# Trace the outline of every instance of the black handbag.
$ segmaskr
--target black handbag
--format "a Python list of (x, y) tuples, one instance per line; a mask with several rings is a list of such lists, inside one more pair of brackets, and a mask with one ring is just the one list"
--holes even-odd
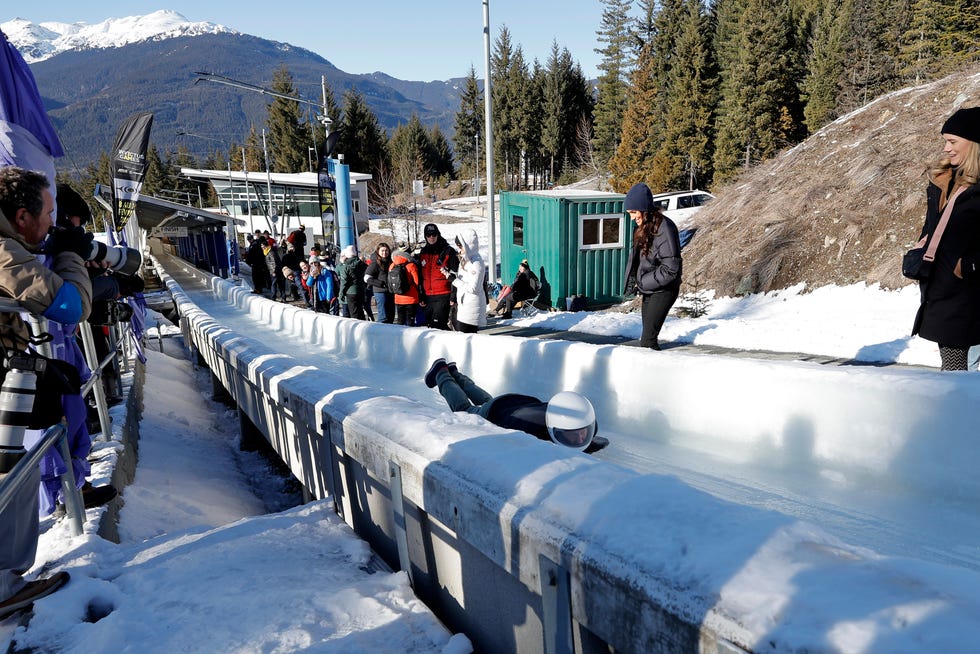
[(917, 247), (907, 251), (903, 256), (902, 265), (902, 274), (907, 278), (918, 281), (924, 281), (928, 279), (929, 274), (931, 267), (931, 261), (926, 261), (925, 258), (927, 247)]
[[(940, 240), (947, 225), (956, 199), (967, 187), (960, 187), (949, 199), (938, 224), (931, 237), (923, 236), (914, 248), (907, 251), (903, 257), (902, 264), (902, 274), (907, 278), (921, 282), (928, 279)], [(925, 245), (928, 239), (928, 246)]]

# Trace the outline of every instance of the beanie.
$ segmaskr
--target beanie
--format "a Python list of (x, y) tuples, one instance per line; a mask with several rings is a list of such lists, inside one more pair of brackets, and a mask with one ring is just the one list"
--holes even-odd
[(648, 186), (643, 183), (637, 183), (631, 187), (626, 195), (624, 203), (624, 211), (640, 211), (645, 213), (650, 211), (653, 207), (652, 194)]
[(436, 224), (430, 223), (425, 225), (424, 230), (424, 236), (441, 236), (440, 232)]
[(67, 220), (71, 216), (76, 216), (80, 218), (80, 222), (84, 224), (90, 221), (92, 216), (90, 209), (84, 199), (76, 191), (66, 184), (58, 184), (56, 188), (57, 198), (57, 221), (59, 226), (69, 226), (72, 224)]
[(352, 258), (356, 256), (355, 249), (353, 245), (346, 245), (342, 250), (340, 255), (344, 258)]
[(980, 144), (980, 107), (973, 107), (971, 108), (962, 108), (950, 116), (942, 126), (941, 133), (954, 135)]

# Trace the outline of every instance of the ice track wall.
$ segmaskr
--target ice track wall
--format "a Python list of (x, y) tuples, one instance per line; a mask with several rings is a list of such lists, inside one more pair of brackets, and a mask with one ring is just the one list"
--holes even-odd
[[(810, 542), (807, 528), (785, 517), (707, 498), (696, 515), (681, 515), (657, 504), (657, 496), (696, 493), (673, 479), (643, 475), (525, 438), (528, 465), (515, 485), (515, 471), (499, 471), (491, 464), (497, 439), (473, 438), (473, 428), (445, 423), (444, 412), (348, 382), (343, 371), (315, 369), (222, 326), (193, 303), (164, 270), (188, 264), (164, 256), (155, 264), (173, 293), (185, 338), (237, 404), (244, 425), (259, 429), (314, 498), (331, 498), (340, 514), (391, 566), (409, 573), (416, 591), (454, 631), (464, 631), (480, 652), (658, 652), (837, 651), (826, 635), (840, 617), (823, 613), (825, 603), (808, 604), (805, 577), (795, 579), (789, 592), (782, 582), (751, 575), (772, 556), (791, 560), (808, 575), (839, 575), (839, 593), (875, 592), (899, 605), (949, 597), (945, 589), (922, 587), (871, 557), (862, 560), (823, 542)], [(365, 337), (376, 326), (325, 316), (259, 299), (227, 281), (200, 274), (218, 296), (272, 322), (289, 320), (352, 357), (371, 357)], [(402, 329), (407, 358), (423, 362), (443, 353), (434, 334)], [(461, 430), (460, 438), (448, 449), (435, 450), (420, 434), (420, 428)], [(617, 497), (634, 497), (639, 493), (651, 497), (650, 511), (628, 515), (617, 510)], [(760, 616), (775, 602), (786, 601), (785, 592), (792, 593), (780, 616), (798, 627), (788, 633)], [(678, 521), (696, 521), (705, 536), (697, 543), (673, 541)], [(726, 590), (742, 585), (753, 587), (756, 605), (738, 605), (727, 599)], [(906, 640), (910, 626), (896, 621), (881, 626), (883, 642)], [(668, 420), (717, 421), (730, 430), (752, 432), (733, 418), (668, 416)], [(949, 607), (968, 627), (980, 634), (980, 618), (968, 607)], [(731, 560), (731, 569), (719, 575), (718, 559)], [(539, 363), (554, 366), (543, 351)], [(663, 534), (653, 543), (642, 534)], [(452, 335), (468, 347), (465, 335)]]

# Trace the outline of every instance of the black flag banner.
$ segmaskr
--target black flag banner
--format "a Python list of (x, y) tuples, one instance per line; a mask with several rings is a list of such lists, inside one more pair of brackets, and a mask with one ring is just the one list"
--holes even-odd
[(323, 157), (318, 172), (318, 190), (323, 234), (327, 243), (334, 241), (334, 234), (336, 223), (336, 182), (330, 173), (327, 157)]
[(112, 167), (113, 173), (113, 216), (116, 230), (122, 230), (134, 213), (147, 166), (146, 155), (153, 117), (153, 113), (137, 113), (129, 117), (118, 131), (113, 149)]

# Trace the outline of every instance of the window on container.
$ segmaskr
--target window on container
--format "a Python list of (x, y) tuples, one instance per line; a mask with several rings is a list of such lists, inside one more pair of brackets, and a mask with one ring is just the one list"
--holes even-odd
[(579, 232), (580, 236), (579, 249), (602, 249), (623, 247), (623, 216), (618, 214), (605, 214), (603, 215), (589, 215), (580, 217), (580, 227)]
[(524, 246), (524, 220), (523, 216), (513, 215), (513, 238), (512, 243), (516, 246)]

